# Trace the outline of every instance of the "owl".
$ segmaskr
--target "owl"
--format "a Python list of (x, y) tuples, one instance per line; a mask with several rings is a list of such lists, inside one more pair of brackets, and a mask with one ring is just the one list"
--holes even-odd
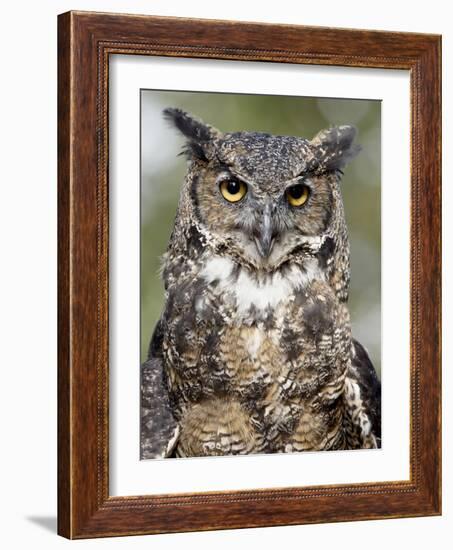
[(188, 167), (169, 244), (163, 259), (165, 306), (152, 336), (147, 360), (141, 367), (141, 458), (182, 457), (352, 449), (380, 447), (380, 383), (366, 350), (351, 334), (348, 298), (350, 277), (349, 242), (340, 187), (342, 169), (361, 149), (354, 142), (356, 131), (352, 126), (340, 126), (321, 131), (312, 139), (247, 132), (224, 133), (180, 109), (167, 108), (163, 115), (184, 135)]

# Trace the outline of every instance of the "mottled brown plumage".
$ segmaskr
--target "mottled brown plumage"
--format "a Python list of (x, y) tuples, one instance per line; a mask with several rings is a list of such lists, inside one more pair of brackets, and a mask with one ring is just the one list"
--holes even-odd
[(224, 134), (177, 109), (166, 109), (165, 114), (187, 138), (188, 171), (182, 190), (175, 224), (164, 260), (165, 307), (151, 342), (149, 359), (142, 367), (142, 458), (173, 456), (196, 456), (366, 448), (380, 446), (380, 385), (366, 351), (352, 339), (347, 304), (349, 284), (349, 244), (340, 189), (341, 168), (359, 151), (354, 143), (355, 131), (350, 125), (322, 131), (312, 140), (250, 132)]

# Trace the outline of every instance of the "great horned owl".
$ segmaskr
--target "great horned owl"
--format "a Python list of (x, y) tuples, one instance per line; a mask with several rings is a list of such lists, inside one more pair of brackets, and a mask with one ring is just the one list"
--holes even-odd
[(179, 109), (165, 109), (164, 114), (187, 139), (185, 150), (189, 162), (173, 229), (163, 265), (166, 304), (151, 340), (148, 359), (142, 366), (141, 457), (198, 456), (369, 448), (380, 447), (380, 383), (365, 349), (352, 338), (347, 304), (350, 275), (349, 244), (340, 189), (341, 170), (360, 150), (354, 143), (356, 130), (348, 125), (322, 130), (312, 140), (254, 132), (223, 133)]

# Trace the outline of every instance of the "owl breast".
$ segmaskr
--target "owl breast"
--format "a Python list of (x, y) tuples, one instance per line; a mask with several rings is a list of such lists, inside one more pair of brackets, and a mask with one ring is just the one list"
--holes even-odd
[(202, 258), (197, 269), (181, 277), (170, 290), (166, 306), (172, 309), (164, 334), (163, 351), (171, 399), (181, 425), (181, 435), (177, 453), (183, 456), (261, 452), (283, 452), (342, 448), (342, 410), (339, 406), (350, 356), (351, 340), (347, 308), (340, 303), (323, 275), (316, 258), (310, 258), (302, 265), (287, 265), (272, 273), (258, 273), (237, 265), (227, 257), (212, 256)]

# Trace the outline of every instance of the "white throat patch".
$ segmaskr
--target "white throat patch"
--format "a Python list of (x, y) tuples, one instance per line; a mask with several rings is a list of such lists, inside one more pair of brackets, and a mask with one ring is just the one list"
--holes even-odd
[(273, 309), (281, 302), (286, 300), (293, 296), (295, 291), (303, 289), (314, 280), (320, 280), (324, 278), (316, 260), (308, 260), (304, 267), (293, 266), (289, 269), (263, 275), (260, 279), (250, 274), (245, 268), (241, 268), (238, 273), (234, 271), (234, 263), (228, 258), (216, 256), (207, 261), (201, 272), (202, 276), (209, 285), (216, 281), (219, 292), (232, 294), (236, 301), (236, 305), (240, 314), (246, 314), (252, 306), (258, 311), (263, 312), (269, 308)]

